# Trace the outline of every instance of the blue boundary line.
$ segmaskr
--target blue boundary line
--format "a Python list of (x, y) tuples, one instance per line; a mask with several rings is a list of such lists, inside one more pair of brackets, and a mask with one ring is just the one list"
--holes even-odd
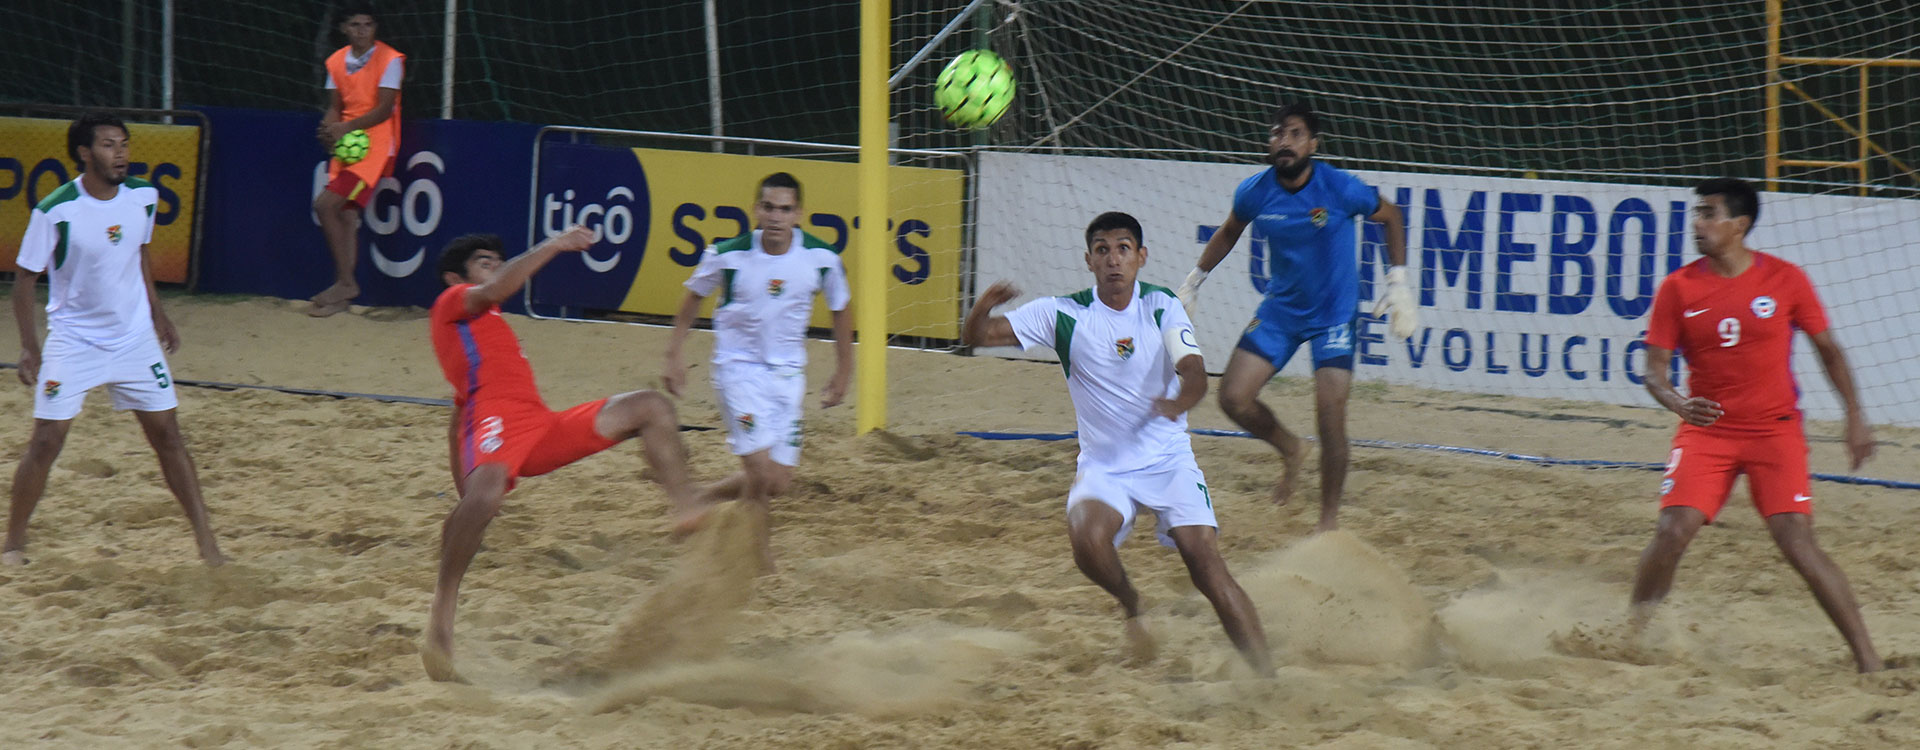
[[(1570, 459), (1448, 445), (1355, 439), (1350, 444), (1365, 447), (1419, 450), (1505, 459), (1546, 466), (1570, 466), (1594, 468), (1664, 471), (1665, 464), (1654, 462), (1638, 462), (1597, 459)], [(1875, 486), (1895, 489), (1920, 490), (1920, 483), (1837, 474), (1811, 473), (1813, 479), (1844, 484)], [(1029, 440), (1052, 441), (1075, 439), (1078, 433), (1029, 433), (978, 431), (961, 431), (956, 434), (987, 440)], [(1197, 428), (1189, 430), (1191, 434), (1214, 437), (1254, 438), (1247, 432)]]

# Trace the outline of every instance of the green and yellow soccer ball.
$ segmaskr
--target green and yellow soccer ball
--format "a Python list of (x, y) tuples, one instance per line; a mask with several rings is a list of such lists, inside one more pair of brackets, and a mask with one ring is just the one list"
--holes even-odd
[(939, 75), (935, 83), (934, 99), (948, 121), (961, 128), (976, 129), (989, 127), (1004, 114), (1012, 103), (1015, 92), (1015, 79), (1010, 64), (989, 50), (969, 50), (956, 57)]
[(370, 138), (365, 130), (354, 130), (343, 135), (335, 144), (333, 150), (334, 157), (346, 165), (352, 165), (366, 157), (370, 147)]

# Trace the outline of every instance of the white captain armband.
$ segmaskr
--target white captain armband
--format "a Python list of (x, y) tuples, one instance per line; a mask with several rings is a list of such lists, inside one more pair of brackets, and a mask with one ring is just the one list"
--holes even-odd
[(1199, 355), (1204, 359), (1204, 355), (1198, 346), (1191, 325), (1180, 325), (1163, 330), (1164, 346), (1170, 362), (1177, 364), (1188, 355)]

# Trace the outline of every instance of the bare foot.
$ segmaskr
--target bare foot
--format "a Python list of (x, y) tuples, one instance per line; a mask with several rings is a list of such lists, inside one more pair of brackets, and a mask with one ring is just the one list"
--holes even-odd
[(358, 285), (348, 286), (337, 282), (309, 299), (316, 305), (330, 305), (356, 298), (359, 293)]
[(217, 549), (213, 549), (210, 553), (206, 551), (202, 551), (201, 556), (205, 564), (209, 567), (215, 568), (223, 566), (232, 561)]
[(1145, 625), (1143, 618), (1136, 616), (1125, 619), (1125, 634), (1127, 641), (1127, 655), (1129, 660), (1139, 663), (1151, 662), (1157, 654), (1157, 644)]
[(682, 541), (705, 526), (716, 504), (704, 502), (678, 509), (672, 516), (669, 537), (672, 541)]
[(1316, 534), (1324, 533), (1334, 531), (1338, 529), (1337, 517), (1327, 514), (1323, 514), (1320, 520), (1316, 525), (1314, 532)]
[(467, 683), (469, 682), (454, 670), (450, 643), (442, 643), (435, 637), (429, 636), (419, 652), (426, 672), (433, 681)]
[(1289, 502), (1299, 482), (1299, 476), (1304, 465), (1307, 452), (1305, 442), (1289, 434), (1286, 439), (1287, 447), (1281, 449), (1283, 461), (1283, 471), (1272, 498), (1275, 505), (1284, 506)]
[(314, 301), (307, 311), (308, 315), (319, 318), (329, 317), (347, 310), (350, 306), (351, 302), (347, 298), (329, 302)]
[(11, 550), (0, 554), (0, 565), (11, 566), (17, 567), (26, 565), (29, 561), (24, 555), (23, 551), (17, 550)]

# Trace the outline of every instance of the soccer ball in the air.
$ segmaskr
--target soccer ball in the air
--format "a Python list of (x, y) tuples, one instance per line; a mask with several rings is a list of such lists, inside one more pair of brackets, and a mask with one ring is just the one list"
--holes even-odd
[(335, 143), (332, 154), (344, 164), (349, 165), (355, 164), (367, 155), (370, 145), (370, 139), (365, 130), (355, 130), (345, 134)]
[(939, 75), (936, 81), (934, 99), (948, 121), (962, 128), (975, 129), (987, 127), (1003, 115), (1013, 101), (1015, 86), (1013, 71), (1006, 61), (989, 50), (969, 50), (956, 57)]

